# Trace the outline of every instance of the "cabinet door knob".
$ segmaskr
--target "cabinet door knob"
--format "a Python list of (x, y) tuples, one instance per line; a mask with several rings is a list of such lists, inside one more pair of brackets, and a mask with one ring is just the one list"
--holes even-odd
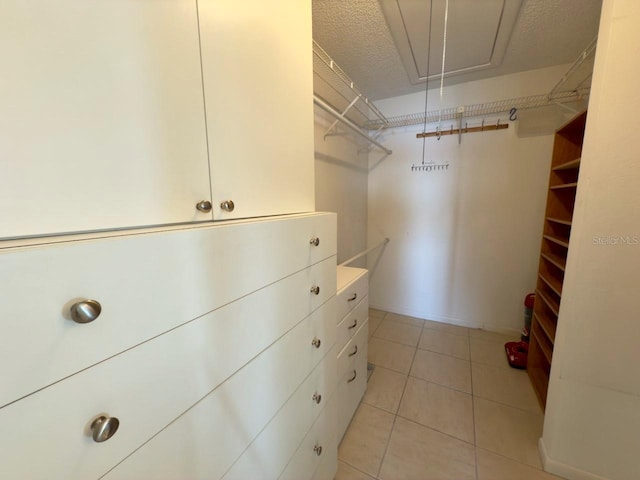
[(206, 200), (199, 201), (196, 205), (197, 210), (201, 212), (206, 213), (210, 212), (212, 209), (212, 205), (210, 201)]
[(321, 340), (316, 337), (316, 338), (313, 339), (311, 343), (315, 348), (319, 349), (321, 345)]
[(356, 319), (354, 319), (354, 321), (352, 325), (348, 326), (348, 330), (354, 329), (357, 325), (358, 324), (358, 320)]
[(322, 399), (322, 395), (316, 392), (313, 396), (312, 399), (316, 404), (320, 404), (320, 403)]
[(320, 242), (320, 239), (318, 237), (314, 237), (310, 239), (310, 244), (314, 246), (319, 246)]
[(353, 376), (346, 382), (349, 383), (350, 383), (354, 381), (357, 377), (357, 371), (355, 370), (353, 370)]
[(354, 293), (353, 296), (347, 299), (349, 303), (350, 302), (353, 301), (357, 299), (357, 293)]
[(95, 300), (85, 299), (87, 300), (80, 301), (74, 304), (70, 308), (71, 317), (74, 322), (82, 324), (89, 323), (98, 318), (101, 312), (101, 304)]
[(354, 351), (348, 354), (350, 355), (347, 356), (351, 357), (357, 354), (358, 350), (358, 346), (356, 344), (355, 346)]
[(93, 421), (91, 425), (92, 437), (95, 442), (100, 443), (105, 441), (111, 438), (115, 434), (118, 429), (119, 425), (119, 421), (116, 417), (100, 416)]
[(312, 286), (310, 290), (310, 292), (316, 295), (319, 295), (320, 291), (320, 287), (318, 286)]
[(235, 206), (233, 201), (231, 200), (226, 200), (222, 202), (221, 201), (220, 208), (223, 210), (228, 212), (232, 212), (234, 210)]
[(315, 453), (319, 456), (322, 454), (322, 446), (317, 444), (316, 444), (313, 449)]

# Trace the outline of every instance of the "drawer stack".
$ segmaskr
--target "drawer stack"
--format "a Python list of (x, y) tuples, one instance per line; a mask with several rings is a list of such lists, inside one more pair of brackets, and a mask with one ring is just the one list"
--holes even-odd
[[(140, 478), (236, 478), (231, 475), (243, 465), (266, 478), (279, 478), (322, 416), (330, 415), (336, 383), (335, 338), (336, 247), (335, 214), (308, 214), (246, 222), (62, 242), (53, 239), (51, 244), (0, 249), (3, 295), (8, 301), (0, 302), (0, 376), (0, 463), (6, 478), (51, 479)], [(321, 461), (331, 456), (331, 435), (326, 436), (324, 452), (305, 462), (306, 478), (314, 477)]]
[(337, 279), (338, 291), (336, 296), (338, 327), (337, 339), (338, 385), (337, 389), (338, 409), (338, 442), (341, 440), (366, 390), (367, 378), (368, 317), (368, 273), (366, 269), (339, 266), (337, 270)]

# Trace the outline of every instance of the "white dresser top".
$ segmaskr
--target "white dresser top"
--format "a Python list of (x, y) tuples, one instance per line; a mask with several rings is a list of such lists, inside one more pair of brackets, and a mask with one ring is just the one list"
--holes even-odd
[(345, 288), (367, 273), (368, 271), (367, 269), (342, 266), (337, 266), (337, 292), (338, 294)]

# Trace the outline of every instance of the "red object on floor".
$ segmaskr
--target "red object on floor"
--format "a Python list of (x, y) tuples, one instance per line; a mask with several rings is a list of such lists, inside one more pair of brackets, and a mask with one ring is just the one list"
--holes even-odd
[(510, 366), (514, 368), (521, 369), (526, 369), (528, 353), (529, 343), (522, 341), (519, 342), (507, 342), (505, 345), (505, 349), (508, 361)]

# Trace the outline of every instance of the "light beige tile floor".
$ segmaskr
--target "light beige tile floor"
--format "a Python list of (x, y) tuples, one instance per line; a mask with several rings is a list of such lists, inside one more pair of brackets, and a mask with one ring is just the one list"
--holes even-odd
[(496, 333), (471, 329), (374, 310), (370, 310), (369, 361), (375, 365), (365, 395), (339, 448), (339, 465), (336, 480), (408, 479), (425, 480), (551, 480), (560, 478), (542, 471), (537, 446), (542, 431), (543, 415), (525, 371), (511, 369), (506, 361), (503, 344), (517, 339)]

